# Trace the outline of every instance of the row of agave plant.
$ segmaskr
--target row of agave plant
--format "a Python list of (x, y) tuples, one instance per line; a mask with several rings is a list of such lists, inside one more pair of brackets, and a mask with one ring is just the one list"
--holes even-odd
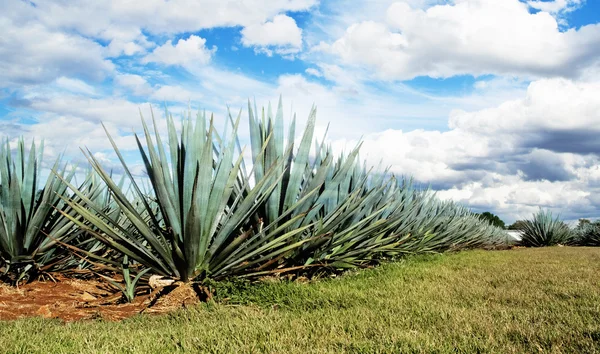
[[(188, 113), (177, 128), (172, 115), (166, 112), (167, 130), (162, 137), (152, 116), (153, 130), (142, 120), (143, 134), (135, 136), (147, 174), (144, 180), (134, 176), (112, 137), (107, 134), (124, 171), (119, 178), (112, 175), (89, 150), (84, 152), (92, 168), (83, 182), (74, 183), (76, 170), (57, 160), (43, 188), (38, 190), (43, 149), (32, 144), (27, 154), (22, 139), (14, 153), (7, 142), (0, 151), (0, 254), (5, 278), (17, 281), (59, 271), (77, 275), (124, 270), (127, 285), (135, 284), (141, 275), (158, 275), (186, 282), (241, 276), (258, 276), (275, 273), (346, 269), (414, 253), (436, 252), (498, 244), (507, 239), (503, 231), (482, 221), (468, 209), (454, 203), (440, 200), (430, 191), (417, 188), (407, 179), (399, 179), (388, 173), (374, 173), (359, 161), (359, 145), (349, 153), (336, 156), (323, 139), (315, 139), (316, 108), (312, 109), (302, 136), (296, 141), (295, 116), (285, 135), (281, 99), (274, 115), (270, 106), (258, 112), (255, 105), (248, 104), (252, 167), (247, 169), (238, 135), (241, 113), (235, 119), (230, 115), (224, 133), (217, 133), (212, 116), (208, 121), (205, 113), (198, 113), (195, 119)], [(139, 275), (132, 282), (129, 271)]]
[(520, 245), (531, 247), (540, 247), (557, 245), (586, 246), (600, 246), (600, 220), (593, 222), (581, 224), (572, 229), (558, 216), (553, 216), (552, 212), (548, 210), (540, 210), (533, 215), (531, 219), (525, 220), (520, 229), (521, 235)]

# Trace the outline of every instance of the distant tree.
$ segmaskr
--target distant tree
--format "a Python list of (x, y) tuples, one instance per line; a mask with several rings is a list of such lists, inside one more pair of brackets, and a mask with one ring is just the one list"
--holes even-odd
[(489, 223), (493, 225), (501, 228), (505, 228), (505, 223), (498, 216), (493, 214), (489, 212), (485, 212), (481, 214), (479, 214), (480, 219), (488, 221)]
[(523, 230), (524, 226), (526, 223), (526, 221), (524, 220), (517, 220), (512, 224), (507, 227), (508, 230)]

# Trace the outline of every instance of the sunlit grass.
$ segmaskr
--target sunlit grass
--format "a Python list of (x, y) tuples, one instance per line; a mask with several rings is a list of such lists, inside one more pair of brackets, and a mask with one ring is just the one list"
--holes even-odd
[(162, 316), (141, 316), (121, 322), (92, 321), (63, 324), (57, 321), (34, 319), (0, 323), (0, 347), (3, 352), (73, 352), (92, 353), (225, 352), (320, 353), (359, 352), (482, 352), (501, 353), (522, 352), (591, 353), (600, 350), (600, 249), (590, 248), (551, 247), (536, 249), (519, 249), (507, 251), (468, 251), (454, 254), (416, 257), (332, 279), (306, 283), (273, 282), (225, 293), (221, 287), (220, 301)]

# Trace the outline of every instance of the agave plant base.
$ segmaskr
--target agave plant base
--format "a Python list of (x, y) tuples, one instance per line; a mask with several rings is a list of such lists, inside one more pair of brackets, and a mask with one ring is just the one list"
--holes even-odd
[(175, 283), (156, 289), (150, 296), (146, 302), (147, 306), (141, 311), (144, 313), (165, 313), (197, 304), (212, 299), (212, 294), (209, 289), (203, 286), (199, 283), (191, 283), (175, 282)]

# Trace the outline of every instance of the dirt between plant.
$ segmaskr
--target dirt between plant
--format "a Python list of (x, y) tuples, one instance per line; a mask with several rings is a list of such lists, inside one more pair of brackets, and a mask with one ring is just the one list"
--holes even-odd
[(120, 320), (142, 313), (164, 313), (200, 302), (199, 297), (191, 286), (184, 284), (176, 284), (168, 289), (157, 289), (144, 295), (138, 295), (133, 303), (123, 302), (122, 292), (117, 292), (111, 287), (105, 283), (93, 280), (63, 279), (58, 278), (53, 281), (36, 281), (16, 287), (0, 283), (0, 320), (12, 320), (28, 317), (56, 318), (67, 322), (71, 321), (91, 319)]

